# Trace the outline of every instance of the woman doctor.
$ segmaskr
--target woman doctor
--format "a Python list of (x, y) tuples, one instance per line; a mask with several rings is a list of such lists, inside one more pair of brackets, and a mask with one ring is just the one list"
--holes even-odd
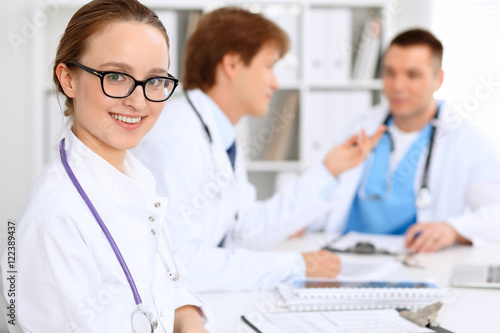
[[(34, 184), (18, 214), (15, 239), (17, 243), (16, 284), (15, 297), (9, 291), (9, 286), (4, 282), (4, 296), (7, 304), (15, 303), (15, 325), (8, 325), (12, 332), (206, 332), (199, 308), (202, 304), (185, 285), (170, 250), (169, 236), (163, 222), (167, 199), (156, 196), (153, 175), (126, 150), (133, 148), (154, 125), (167, 99), (174, 91), (178, 81), (167, 74), (169, 64), (168, 47), (169, 41), (164, 27), (155, 13), (135, 0), (95, 0), (85, 5), (72, 17), (58, 47), (54, 69), (54, 80), (58, 91), (67, 96), (65, 113), (72, 121), (71, 129), (60, 144), (61, 159), (52, 162)], [(4, 280), (13, 267), (7, 267), (7, 250), (3, 259)]]

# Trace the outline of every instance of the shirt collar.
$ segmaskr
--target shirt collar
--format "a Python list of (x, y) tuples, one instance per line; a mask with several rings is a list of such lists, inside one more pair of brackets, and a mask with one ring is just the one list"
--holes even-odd
[(214, 116), (215, 121), (219, 134), (220, 139), (223, 146), (226, 150), (234, 143), (235, 139), (235, 132), (234, 127), (228, 118), (215, 102), (207, 95), (205, 94), (208, 98), (209, 102), (208, 104)]

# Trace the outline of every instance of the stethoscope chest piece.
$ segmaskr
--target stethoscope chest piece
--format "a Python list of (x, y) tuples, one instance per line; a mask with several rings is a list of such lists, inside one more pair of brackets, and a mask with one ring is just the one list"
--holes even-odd
[(428, 188), (423, 186), (420, 190), (415, 202), (416, 206), (420, 209), (430, 208), (432, 202), (432, 198)]
[(153, 333), (158, 326), (158, 321), (156, 317), (152, 313), (144, 311), (140, 305), (133, 313), (131, 319), (134, 333), (144, 333), (149, 332)]

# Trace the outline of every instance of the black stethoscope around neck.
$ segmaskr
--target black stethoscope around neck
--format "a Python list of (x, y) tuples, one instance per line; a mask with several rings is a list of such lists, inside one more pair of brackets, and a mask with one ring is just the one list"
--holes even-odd
[[(430, 122), (432, 128), (430, 137), (430, 141), (427, 155), (424, 166), (420, 188), (415, 203), (416, 207), (420, 209), (428, 208), (432, 203), (432, 198), (431, 194), (429, 190), (428, 183), (430, 163), (435, 140), (436, 128), (439, 111), (439, 105), (435, 112), (433, 117)], [(389, 112), (383, 123), (388, 129), (389, 123), (392, 114)], [(387, 130), (388, 135), (391, 143), (391, 152), (394, 148), (394, 142), (392, 138), (391, 133)]]
[(207, 125), (201, 116), (197, 109), (194, 105), (187, 92), (188, 91), (184, 91), (184, 94), (189, 104), (199, 119), (208, 137), (211, 146), (213, 143), (211, 133)]

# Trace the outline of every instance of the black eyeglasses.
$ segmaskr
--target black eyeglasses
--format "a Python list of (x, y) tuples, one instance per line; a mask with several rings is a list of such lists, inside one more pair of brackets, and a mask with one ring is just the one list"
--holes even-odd
[(99, 71), (75, 62), (69, 64), (75, 65), (89, 73), (99, 77), (101, 81), (101, 86), (104, 94), (109, 97), (114, 98), (125, 98), (132, 94), (137, 86), (142, 86), (144, 95), (147, 100), (154, 102), (162, 102), (167, 100), (173, 93), (179, 82), (179, 80), (169, 75), (169, 77), (161, 76), (157, 76), (151, 77), (143, 81), (138, 81), (130, 75), (125, 73), (113, 71)]

